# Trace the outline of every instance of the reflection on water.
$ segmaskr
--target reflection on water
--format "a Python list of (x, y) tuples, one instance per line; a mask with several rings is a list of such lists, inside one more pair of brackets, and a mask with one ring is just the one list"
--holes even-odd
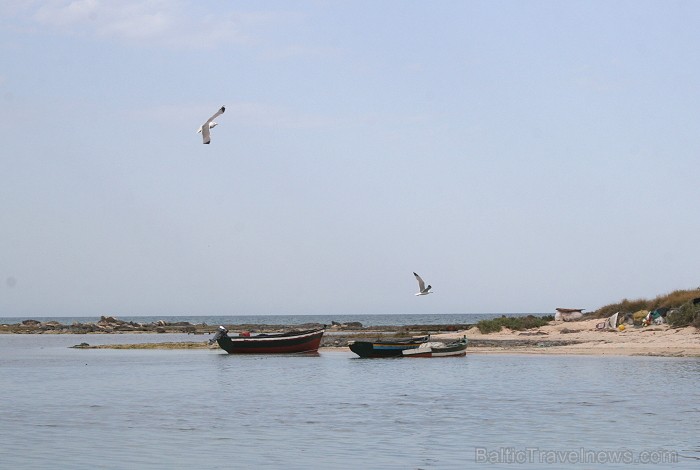
[[(648, 450), (669, 450), (684, 455), (674, 464), (633, 466), (637, 468), (696, 468), (700, 451), (696, 438), (700, 433), (700, 393), (695, 385), (700, 374), (700, 360), (688, 359), (484, 355), (426, 360), (383, 359), (356, 360), (350, 352), (324, 352), (314, 356), (231, 356), (217, 350), (166, 351), (140, 350), (76, 350), (65, 347), (85, 341), (112, 343), (136, 336), (148, 343), (153, 335), (119, 335), (119, 340), (91, 336), (87, 339), (75, 336), (0, 336), (0, 363), (3, 403), (0, 409), (0, 460), (5, 468), (121, 469), (126, 468), (371, 468), (406, 469), (482, 468), (475, 460), (477, 450), (528, 449), (569, 451), (629, 449), (635, 455)], [(487, 468), (589, 468), (596, 465), (526, 462), (518, 465), (494, 463)], [(605, 468), (630, 468), (620, 463)]]

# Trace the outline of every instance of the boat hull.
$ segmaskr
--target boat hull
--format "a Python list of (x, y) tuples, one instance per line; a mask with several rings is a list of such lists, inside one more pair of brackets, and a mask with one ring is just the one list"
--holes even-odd
[(260, 335), (247, 337), (236, 337), (232, 338), (225, 334), (221, 335), (216, 340), (220, 347), (230, 354), (282, 354), (314, 352), (318, 350), (325, 330), (323, 329), (299, 331), (281, 334)]
[(374, 341), (354, 341), (348, 345), (351, 351), (361, 357), (366, 358), (401, 357), (404, 350), (414, 349), (419, 347), (422, 344), (428, 341), (429, 337), (412, 338), (407, 340), (396, 340)]

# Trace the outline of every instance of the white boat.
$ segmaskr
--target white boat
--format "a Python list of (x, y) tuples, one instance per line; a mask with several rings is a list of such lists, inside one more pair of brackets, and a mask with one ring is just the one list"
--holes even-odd
[(465, 356), (468, 342), (466, 336), (461, 338), (461, 339), (447, 343), (439, 342), (425, 342), (416, 348), (403, 350), (401, 354), (405, 357), (437, 357), (460, 356)]

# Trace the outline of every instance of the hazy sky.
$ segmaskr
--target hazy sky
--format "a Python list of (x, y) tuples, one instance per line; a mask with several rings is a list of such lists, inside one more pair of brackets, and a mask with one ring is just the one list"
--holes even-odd
[[(3, 0), (0, 13), (0, 316), (553, 312), (555, 306), (593, 309), (624, 298), (650, 297), (700, 285), (700, 53), (700, 1), (345, 1)], [(203, 145), (196, 129), (223, 104), (228, 109), (212, 132), (212, 145)], [(434, 287), (435, 294), (418, 298), (414, 270)]]

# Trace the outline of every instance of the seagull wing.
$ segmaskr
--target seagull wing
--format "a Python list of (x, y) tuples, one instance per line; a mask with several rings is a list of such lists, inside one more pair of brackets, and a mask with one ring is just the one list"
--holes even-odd
[(209, 144), (210, 142), (210, 132), (209, 123), (207, 122), (206, 124), (202, 126), (201, 131), (203, 139), (203, 144)]
[(218, 111), (207, 120), (205, 124), (207, 124), (209, 123), (219, 116), (225, 112), (225, 106), (222, 106)]
[(421, 292), (424, 291), (425, 287), (424, 281), (423, 280), (416, 272), (413, 273), (417, 280), (419, 285), (419, 289)]
[(201, 130), (203, 138), (203, 144), (210, 144), (210, 123), (216, 118), (225, 112), (225, 106), (223, 106), (213, 115), (202, 125)]

